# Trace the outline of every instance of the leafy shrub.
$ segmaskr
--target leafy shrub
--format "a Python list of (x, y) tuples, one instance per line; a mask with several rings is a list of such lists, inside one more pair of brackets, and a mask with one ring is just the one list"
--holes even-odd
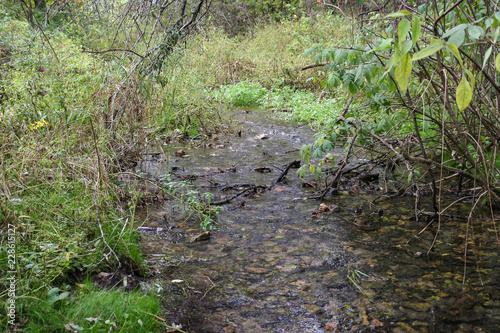
[(243, 81), (233, 85), (222, 86), (222, 94), (224, 99), (229, 102), (236, 106), (246, 106), (257, 105), (261, 104), (261, 99), (266, 93), (266, 89), (262, 87), (259, 83), (252, 83), (247, 81)]

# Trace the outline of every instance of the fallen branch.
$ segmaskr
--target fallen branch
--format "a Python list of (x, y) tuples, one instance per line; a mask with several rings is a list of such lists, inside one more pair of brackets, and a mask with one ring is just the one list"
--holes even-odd
[(287, 174), (290, 168), (300, 166), (300, 160), (295, 160), (293, 161), (288, 163), (286, 167), (275, 181), (274, 183), (276, 184), (282, 181), (283, 179)]
[(237, 197), (253, 190), (255, 190), (259, 188), (267, 189), (267, 187), (265, 186), (256, 185), (249, 188), (243, 190), (226, 199), (219, 201), (214, 202), (210, 202), (210, 205), (215, 206), (221, 205), (229, 203), (233, 200), (237, 198)]

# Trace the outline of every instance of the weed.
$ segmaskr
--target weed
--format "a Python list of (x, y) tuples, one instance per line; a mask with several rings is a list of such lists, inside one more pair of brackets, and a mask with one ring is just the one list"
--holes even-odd
[(202, 193), (191, 188), (190, 184), (184, 181), (176, 182), (169, 179), (167, 175), (162, 179), (165, 183), (165, 190), (171, 197), (177, 201), (179, 206), (184, 209), (190, 211), (198, 216), (200, 227), (204, 230), (212, 230), (216, 228), (216, 220), (218, 215), (222, 209), (220, 206), (212, 205), (213, 194), (208, 192)]
[(358, 269), (354, 269), (349, 271), (347, 276), (349, 280), (357, 289), (361, 291), (362, 289), (362, 287), (360, 285), (360, 280), (362, 277), (366, 277), (369, 278), (369, 275), (365, 274), (365, 273)]

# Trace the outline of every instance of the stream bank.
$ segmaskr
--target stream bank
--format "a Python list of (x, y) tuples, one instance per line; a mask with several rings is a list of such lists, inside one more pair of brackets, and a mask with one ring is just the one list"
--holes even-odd
[[(164, 317), (168, 324), (189, 332), (489, 332), (500, 331), (499, 258), (494, 255), (496, 248), (493, 222), (485, 220), (480, 222), (482, 231), (475, 239), (478, 243), (464, 255), (464, 222), (450, 219), (443, 222), (437, 243), (431, 253), (426, 254), (438, 228), (434, 224), (421, 233), (428, 222), (413, 220), (414, 199), (410, 197), (395, 197), (377, 201), (376, 205), (367, 204), (382, 193), (378, 191), (348, 187), (323, 202), (305, 199), (320, 191), (321, 183), (314, 189), (315, 179), (299, 180), (293, 168), (282, 182), (274, 183), (289, 162), (299, 159), (299, 148), (313, 139), (313, 133), (308, 128), (278, 120), (269, 112), (262, 110), (250, 112), (238, 111), (231, 117), (241, 128), (241, 132), (218, 137), (209, 145), (202, 147), (180, 144), (165, 151), (167, 146), (148, 152), (140, 167), (142, 172), (155, 180), (170, 174), (171, 179), (188, 180), (197, 191), (214, 193), (216, 202), (231, 198), (219, 215), (217, 229), (202, 239), (192, 238), (201, 234), (198, 221), (166, 197), (137, 211), (136, 219), (140, 221), (143, 238), (143, 250), (154, 276), (143, 284), (143, 288), (162, 296), (165, 309)], [(376, 228), (361, 229), (355, 225), (355, 212), (361, 207), (374, 216), (383, 211)], [(464, 261), (467, 261), (465, 284), (463, 284)], [(339, 150), (335, 154), (339, 159), (343, 153)], [(455, 214), (460, 215), (459, 205)]]

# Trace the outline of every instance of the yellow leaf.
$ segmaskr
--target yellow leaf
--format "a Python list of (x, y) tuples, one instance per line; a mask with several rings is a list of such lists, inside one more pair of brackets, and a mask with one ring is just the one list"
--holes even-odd
[(496, 57), (495, 64), (496, 67), (499, 72), (500, 70), (500, 53), (498, 53)]
[(472, 90), (464, 74), (457, 88), (456, 96), (456, 100), (459, 110), (462, 111), (469, 105), (472, 99)]

